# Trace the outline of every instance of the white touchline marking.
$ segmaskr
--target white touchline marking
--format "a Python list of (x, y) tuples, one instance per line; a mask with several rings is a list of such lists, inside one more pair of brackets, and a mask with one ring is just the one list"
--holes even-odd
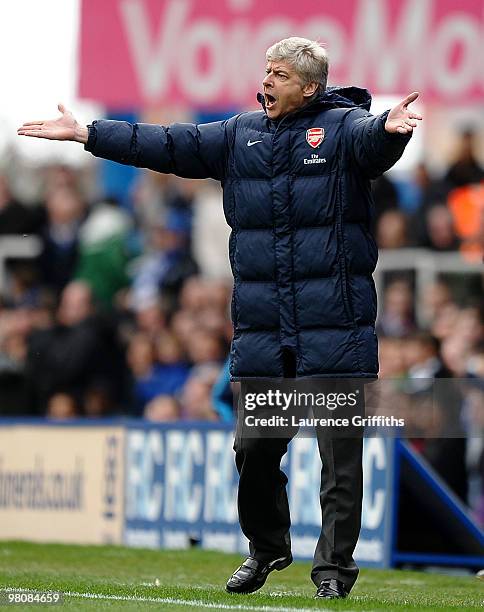
[[(127, 601), (176, 605), (183, 606), (194, 606), (202, 608), (230, 610), (244, 610), (256, 612), (314, 612), (315, 609), (321, 612), (330, 612), (330, 609), (318, 607), (317, 608), (285, 607), (277, 607), (262, 605), (262, 606), (238, 604), (210, 603), (199, 600), (185, 600), (177, 598), (148, 597), (124, 595), (113, 595), (85, 592), (85, 593), (69, 591), (65, 591), (61, 594), (66, 597), (89, 599)], [(11, 592), (21, 590), (25, 592), (41, 592), (43, 589), (27, 589), (20, 587), (5, 587), (0, 589), (1, 592)], [(54, 591), (50, 589), (47, 591)]]

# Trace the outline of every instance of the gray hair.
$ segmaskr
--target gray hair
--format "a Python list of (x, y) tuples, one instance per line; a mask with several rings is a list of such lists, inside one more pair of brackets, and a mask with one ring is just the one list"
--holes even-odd
[(282, 40), (271, 46), (266, 52), (266, 61), (284, 61), (291, 65), (302, 80), (304, 85), (313, 82), (318, 83), (321, 91), (325, 91), (327, 84), (329, 63), (325, 48), (319, 42), (299, 37), (291, 37)]

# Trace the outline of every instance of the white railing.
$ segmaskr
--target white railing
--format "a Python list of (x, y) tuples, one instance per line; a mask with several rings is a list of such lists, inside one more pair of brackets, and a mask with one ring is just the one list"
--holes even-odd
[(0, 291), (5, 290), (7, 278), (6, 263), (8, 259), (19, 258), (35, 258), (40, 254), (42, 247), (41, 241), (38, 236), (30, 235), (5, 235), (0, 237)]
[[(436, 281), (440, 273), (463, 274), (476, 274), (482, 276), (482, 282), (484, 288), (484, 262), (470, 262), (463, 258), (459, 252), (437, 252), (426, 249), (416, 248), (405, 248), (392, 250), (380, 250), (378, 263), (374, 276), (378, 298), (379, 312), (383, 305), (383, 293), (384, 289), (383, 276), (384, 272), (413, 271), (415, 275), (416, 316), (419, 325), (424, 326), (428, 323), (425, 319), (425, 312), (422, 306), (424, 289)], [(36, 236), (7, 235), (0, 237), (0, 290), (5, 289), (7, 277), (6, 260), (14, 258), (35, 258), (40, 254), (42, 246), (41, 240)]]
[(465, 260), (460, 252), (438, 252), (421, 248), (404, 248), (392, 250), (384, 249), (379, 251), (379, 260), (374, 275), (378, 298), (379, 312), (383, 305), (383, 276), (384, 272), (401, 271), (414, 271), (415, 277), (415, 291), (416, 315), (418, 324), (424, 327), (429, 322), (425, 320), (425, 312), (423, 304), (424, 289), (435, 282), (440, 273), (481, 275), (484, 288), (484, 265), (482, 261), (472, 262)]

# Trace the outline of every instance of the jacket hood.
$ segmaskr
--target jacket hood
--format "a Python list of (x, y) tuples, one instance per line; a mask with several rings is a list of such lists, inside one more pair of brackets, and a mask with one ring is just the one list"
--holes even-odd
[(357, 107), (362, 108), (368, 111), (370, 110), (372, 99), (371, 95), (367, 89), (351, 86), (346, 87), (337, 86), (333, 87), (328, 87), (323, 94), (318, 97), (317, 101), (331, 104), (335, 107), (349, 107), (347, 108)]
[[(318, 107), (331, 108), (362, 108), (369, 111), (372, 99), (370, 94), (367, 89), (351, 86), (344, 87), (340, 86), (327, 87), (328, 88), (309, 103), (306, 107), (302, 107), (302, 109)], [(265, 100), (262, 93), (257, 93), (257, 99), (265, 112)]]

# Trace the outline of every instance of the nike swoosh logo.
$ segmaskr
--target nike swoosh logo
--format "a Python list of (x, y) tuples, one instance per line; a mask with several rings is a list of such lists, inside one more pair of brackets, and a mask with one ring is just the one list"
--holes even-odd
[(261, 140), (255, 141), (251, 141), (250, 138), (247, 142), (247, 146), (250, 147), (258, 143), (260, 143), (263, 141)]

